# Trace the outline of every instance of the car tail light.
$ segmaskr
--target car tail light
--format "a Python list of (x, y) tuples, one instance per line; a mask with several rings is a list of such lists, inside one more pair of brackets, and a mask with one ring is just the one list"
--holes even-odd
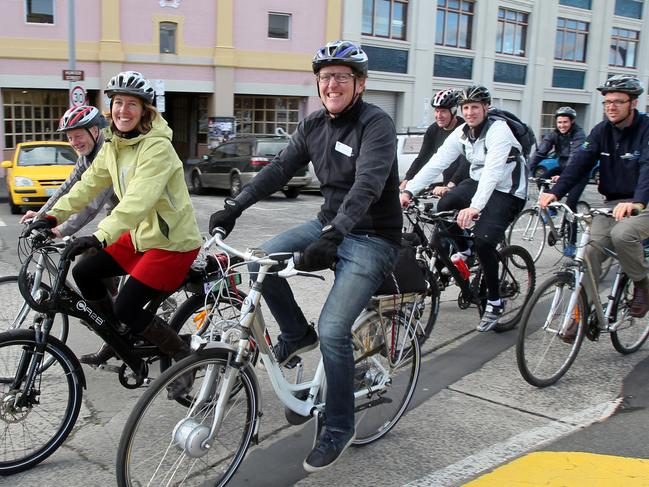
[(270, 160), (266, 158), (262, 157), (252, 157), (250, 162), (251, 166), (255, 167), (259, 167), (267, 165), (270, 163)]

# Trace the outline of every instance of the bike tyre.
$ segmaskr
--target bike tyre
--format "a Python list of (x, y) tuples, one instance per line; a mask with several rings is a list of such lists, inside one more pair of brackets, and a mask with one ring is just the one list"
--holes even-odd
[[(533, 259), (526, 249), (516, 245), (510, 245), (499, 252), (500, 267), (499, 272), (500, 294), (501, 298), (506, 300), (505, 312), (494, 328), (496, 332), (508, 331), (514, 328), (522, 316), (525, 304), (529, 301), (534, 291), (536, 282), (536, 270)], [(511, 300), (512, 296), (517, 296), (516, 301)], [(519, 275), (522, 279), (516, 280)]]
[(545, 246), (547, 229), (541, 218), (541, 214), (538, 208), (528, 208), (520, 213), (512, 223), (509, 228), (507, 236), (507, 245), (517, 245), (529, 249), (528, 251), (532, 257), (533, 262), (537, 262), (541, 255)]
[[(633, 281), (627, 276), (623, 275), (614, 299), (614, 305), (616, 319), (619, 319), (621, 315), (625, 317), (625, 321), (630, 319), (628, 327), (623, 324), (614, 331), (609, 332), (612, 344), (616, 351), (625, 355), (633, 353), (640, 349), (649, 337), (649, 314), (642, 318), (634, 318), (627, 315), (631, 304), (632, 294), (630, 287)], [(626, 339), (626, 330), (632, 329), (637, 330), (629, 339)]]

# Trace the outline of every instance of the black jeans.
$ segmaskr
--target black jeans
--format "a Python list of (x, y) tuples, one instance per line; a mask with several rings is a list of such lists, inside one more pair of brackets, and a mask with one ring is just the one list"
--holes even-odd
[[(480, 260), (486, 280), (488, 297), (489, 300), (496, 300), (500, 298), (498, 275), (498, 260), (496, 256), (496, 247), (503, 239), (507, 228), (524, 206), (525, 201), (510, 194), (494, 191), (488, 201), (473, 229), (474, 241), (474, 250)], [(455, 188), (444, 195), (440, 200), (437, 207), (438, 211), (459, 210), (469, 207), (478, 185), (478, 181), (468, 178), (463, 181)], [(451, 234), (460, 235), (463, 231), (454, 223), (448, 229)], [(467, 242), (462, 239), (456, 239), (457, 247), (460, 251), (467, 249)]]
[[(146, 285), (130, 276), (114, 301), (114, 308), (115, 314), (119, 321), (129, 327), (134, 333), (138, 334), (148, 326), (156, 315), (144, 309), (144, 306), (161, 292)], [(95, 255), (80, 260), (72, 270), (74, 279), (85, 299), (96, 301), (107, 297), (107, 289), (101, 280), (105, 278), (126, 275), (126, 271), (105, 251), (100, 251)]]

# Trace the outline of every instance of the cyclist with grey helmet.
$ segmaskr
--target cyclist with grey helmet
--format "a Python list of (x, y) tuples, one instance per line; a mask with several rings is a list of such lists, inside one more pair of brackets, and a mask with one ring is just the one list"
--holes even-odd
[[(336, 276), (318, 321), (318, 331), (327, 384), (325, 403), (325, 427), (314, 448), (302, 463), (306, 471), (315, 472), (333, 464), (354, 439), (354, 360), (351, 337), (353, 323), (395, 264), (401, 239), (402, 215), (399, 200), (395, 129), (391, 117), (381, 109), (362, 100), (368, 69), (368, 58), (360, 47), (349, 41), (333, 41), (319, 49), (312, 60), (317, 89), (324, 108), (309, 115), (300, 122), (287, 147), (246, 186), (236, 198), (226, 200), (225, 208), (210, 217), (210, 233), (218, 226), (232, 232), (236, 220), (245, 209), (283, 187), (295, 172), (312, 162), (321, 186), (324, 202), (316, 219), (288, 230), (262, 245), (264, 251), (304, 251), (300, 269), (310, 271), (334, 267)], [(284, 365), (297, 354), (313, 349), (318, 345), (318, 336), (297, 304), (287, 281), (268, 274), (262, 292), (270, 310), (280, 326), (281, 334), (274, 349), (278, 362)]]
[(467, 242), (456, 238), (456, 246), (460, 251), (458, 256), (466, 260), (475, 250), (483, 268), (487, 286), (487, 304), (477, 330), (483, 332), (490, 331), (495, 327), (503, 313), (506, 303), (501, 299), (496, 246), (503, 239), (505, 230), (524, 206), (527, 190), (527, 169), (520, 144), (505, 121), (489, 117), (488, 111), (491, 103), (491, 94), (485, 86), (473, 84), (461, 91), (459, 102), (466, 123), (456, 128), (432, 158), (408, 184), (401, 194), (402, 206), (406, 207), (414, 195), (418, 194), (460, 155), (465, 155), (470, 165), (470, 176), (441, 198), (437, 207), (438, 211), (459, 210), (456, 222), (449, 231), (456, 234), (473, 225), (475, 219), (480, 216), (473, 229), (474, 239), (474, 249), (469, 248)]
[[(400, 189), (404, 189), (408, 183), (430, 159), (457, 126), (464, 123), (464, 119), (456, 114), (459, 96), (458, 90), (447, 89), (437, 92), (431, 100), (431, 104), (435, 111), (435, 123), (429, 126), (424, 136), (421, 148), (417, 157), (412, 163), (400, 185)], [(469, 164), (462, 154), (447, 168), (442, 172), (442, 181), (434, 184), (433, 195), (441, 196), (468, 177)]]
[[(556, 128), (544, 136), (542, 141), (537, 148), (530, 162), (530, 172), (533, 176), (540, 162), (548, 157), (553, 152), (557, 157), (558, 166), (543, 176), (547, 178), (551, 178), (556, 182), (559, 176), (569, 163), (570, 159), (581, 147), (585, 139), (585, 132), (576, 122), (577, 113), (571, 106), (563, 106), (556, 110), (555, 115)], [(576, 212), (577, 204), (589, 180), (589, 175), (585, 175), (569, 192), (566, 199), (566, 203), (572, 210)], [(575, 222), (571, 225), (570, 244), (564, 249), (564, 254), (569, 257), (573, 257), (575, 253), (575, 246), (577, 234), (577, 223)]]
[(599, 244), (587, 247), (587, 255), (594, 269), (598, 269), (606, 256), (596, 248), (601, 247), (615, 248), (622, 269), (634, 282), (634, 292), (630, 315), (637, 318), (644, 317), (649, 309), (649, 262), (645, 261), (642, 241), (649, 237), (649, 212), (646, 208), (649, 201), (649, 117), (637, 110), (639, 96), (644, 90), (642, 83), (632, 75), (614, 75), (598, 88), (604, 98), (603, 103), (606, 119), (595, 126), (589, 134), (581, 149), (574, 154), (569, 164), (552, 190), (542, 195), (539, 203), (544, 207), (562, 197), (591, 172), (599, 159), (600, 177), (598, 189), (613, 210), (614, 220), (603, 216), (595, 216), (591, 229), (593, 240)]

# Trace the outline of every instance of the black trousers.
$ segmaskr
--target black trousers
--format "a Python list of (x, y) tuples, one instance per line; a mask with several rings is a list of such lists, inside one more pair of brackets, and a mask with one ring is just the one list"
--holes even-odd
[[(503, 239), (507, 228), (524, 206), (525, 201), (513, 195), (497, 191), (494, 191), (483, 210), (482, 210), (473, 230), (474, 240), (474, 249), (482, 265), (487, 285), (488, 299), (495, 300), (500, 298), (498, 275), (498, 260), (496, 254), (496, 247)], [(463, 181), (456, 187), (444, 195), (440, 200), (437, 207), (438, 211), (459, 210), (469, 207), (478, 185), (478, 181), (468, 178)], [(449, 226), (449, 232), (454, 235), (461, 235), (463, 230), (454, 224)], [(462, 239), (456, 239), (457, 247), (460, 251), (466, 250), (468, 246), (466, 241)]]
[[(159, 295), (160, 291), (146, 285), (131, 276), (125, 283), (114, 302), (114, 308), (115, 314), (119, 321), (129, 327), (134, 333), (138, 334), (148, 326), (154, 318), (154, 314), (144, 309), (149, 301)], [(72, 271), (74, 279), (85, 299), (95, 301), (106, 298), (108, 294), (102, 279), (112, 277), (126, 275), (126, 271), (105, 251), (99, 251), (96, 255), (88, 257), (78, 262)]]

